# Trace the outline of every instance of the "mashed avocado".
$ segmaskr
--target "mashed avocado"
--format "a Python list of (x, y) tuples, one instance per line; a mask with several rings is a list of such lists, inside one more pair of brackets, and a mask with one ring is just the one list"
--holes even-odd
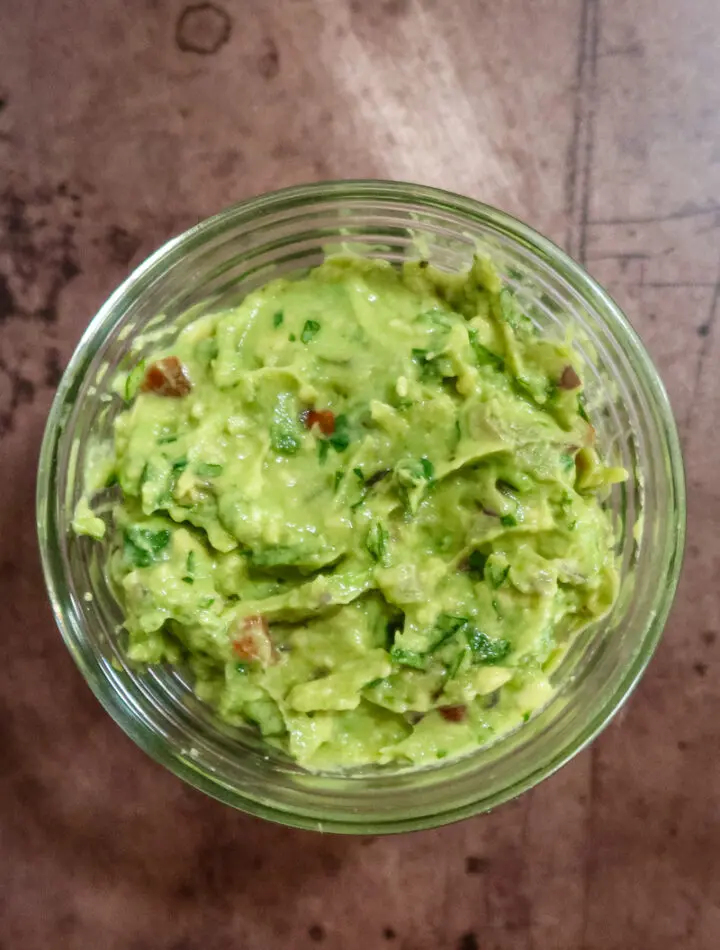
[[(584, 409), (581, 360), (570, 344), (541, 338), (488, 261), (477, 257), (468, 273), (449, 275), (417, 261), (396, 269), (384, 262), (334, 256), (299, 280), (274, 280), (232, 309), (200, 316), (179, 333), (173, 346), (136, 365), (122, 382), (127, 408), (116, 418), (113, 444), (91, 454), (92, 482), (120, 485), (112, 513), (107, 570), (124, 610), (130, 660), (143, 664), (174, 663), (191, 669), (197, 694), (231, 724), (252, 726), (308, 769), (337, 769), (373, 763), (421, 766), (477, 749), (528, 718), (552, 693), (549, 676), (580, 629), (608, 612), (618, 585), (612, 524), (600, 501), (625, 472), (605, 466), (594, 448), (594, 430)], [(74, 530), (100, 539), (107, 530), (88, 494), (75, 511)]]

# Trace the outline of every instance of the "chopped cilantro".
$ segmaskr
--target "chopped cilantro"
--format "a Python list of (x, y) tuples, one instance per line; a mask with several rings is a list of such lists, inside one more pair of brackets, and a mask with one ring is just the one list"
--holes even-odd
[(195, 471), (198, 476), (202, 478), (212, 478), (221, 475), (223, 471), (223, 465), (215, 463), (200, 463), (195, 467)]
[(140, 386), (145, 375), (146, 364), (147, 360), (143, 359), (128, 373), (125, 384), (125, 398), (128, 402), (132, 400), (136, 394)]
[(389, 533), (380, 520), (375, 520), (370, 527), (366, 538), (365, 545), (372, 558), (376, 561), (382, 564), (386, 564), (388, 560), (388, 551)]
[(518, 525), (517, 519), (514, 515), (510, 514), (506, 514), (501, 516), (500, 520), (501, 524), (505, 527), (513, 527)]
[(186, 574), (182, 577), (182, 581), (188, 584), (194, 584), (195, 562), (195, 552), (191, 550), (188, 552), (186, 560)]
[(408, 666), (417, 669), (425, 669), (425, 659), (423, 655), (413, 651), (406, 650), (393, 646), (391, 653), (391, 659), (402, 665)]
[(471, 328), (468, 332), (470, 342), (479, 365), (489, 365), (501, 372), (505, 369), (505, 362), (503, 358), (489, 349), (479, 342), (477, 330)]
[(459, 631), (468, 626), (468, 618), (442, 613), (436, 618), (434, 626), (435, 639), (428, 651), (433, 652), (438, 649), (454, 636)]
[(301, 335), (301, 341), (305, 344), (307, 344), (317, 335), (321, 328), (320, 322), (310, 319), (305, 322)]
[(125, 530), (124, 535), (123, 554), (126, 561), (135, 567), (147, 567), (154, 562), (170, 542), (171, 533), (167, 528), (156, 531), (136, 525), (132, 525)]
[(427, 480), (431, 480), (434, 476), (434, 467), (432, 462), (426, 457), (422, 457), (420, 460), (420, 464), (423, 473), (423, 477)]
[(332, 435), (328, 439), (329, 444), (334, 448), (336, 452), (342, 452), (346, 450), (350, 442), (349, 426), (347, 416), (342, 414), (335, 417), (335, 429)]
[(510, 566), (503, 555), (493, 554), (488, 557), (484, 574), (486, 581), (495, 589), (499, 588), (503, 583), (509, 574)]
[(299, 449), (300, 445), (300, 440), (293, 430), (286, 426), (280, 423), (274, 423), (270, 429), (270, 439), (272, 448), (279, 454), (288, 455), (295, 455)]
[(281, 310), (275, 313), (273, 317), (273, 325), (275, 329), (279, 328), (283, 324), (284, 318), (284, 312)]
[(418, 459), (411, 459), (403, 460), (397, 464), (395, 471), (398, 481), (403, 485), (410, 488), (432, 480), (434, 473), (434, 467), (431, 461), (425, 457)]
[(334, 491), (338, 491), (337, 490), (344, 476), (344, 472), (341, 470), (336, 470), (334, 477)]
[(467, 653), (467, 648), (466, 648), (459, 651), (457, 655), (447, 667), (447, 674), (446, 683), (453, 679), (457, 674)]
[(365, 480), (364, 475), (360, 467), (353, 468), (353, 472), (362, 484)]
[(489, 664), (497, 663), (503, 660), (511, 650), (511, 643), (505, 638), (492, 638), (483, 632), (471, 627), (467, 634), (468, 642), (473, 654), (474, 662)]
[(578, 414), (589, 424), (590, 420), (586, 410), (586, 397), (584, 392), (582, 392), (577, 396), (578, 406)]
[(376, 678), (365, 684), (364, 689), (370, 689), (377, 686), (385, 681), (385, 677)]
[(562, 453), (560, 457), (561, 467), (566, 471), (571, 471), (575, 466), (575, 461), (574, 456), (568, 453)]
[(329, 441), (325, 439), (319, 439), (317, 442), (318, 459), (321, 464), (325, 462), (329, 451), (330, 445)]
[(172, 471), (176, 473), (180, 473), (184, 471), (187, 466), (188, 462), (187, 457), (182, 457), (175, 460), (172, 464)]

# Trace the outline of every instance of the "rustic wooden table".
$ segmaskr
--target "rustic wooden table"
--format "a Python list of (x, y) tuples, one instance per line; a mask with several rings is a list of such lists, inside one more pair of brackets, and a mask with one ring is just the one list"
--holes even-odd
[[(0, 426), (2, 469), (0, 519), (0, 947), (27, 950), (224, 950), (401, 948), (405, 950), (709, 950), (720, 946), (720, 549), (719, 330), (716, 319), (720, 289), (720, 6), (716, 0), (379, 0), (225, 0), (187, 5), (186, 0), (131, 0), (116, 4), (79, 0), (0, 0)], [(331, 177), (403, 177), (469, 194), (519, 215), (573, 251), (624, 305), (664, 375), (682, 432), (689, 488), (689, 541), (683, 579), (663, 644), (632, 701), (596, 743), (552, 779), (496, 813), (436, 831), (395, 838), (349, 839), (285, 830), (233, 812), (187, 788), (143, 755), (100, 710), (59, 639), (42, 589), (33, 524), (34, 471), (43, 423), (59, 374), (93, 311), (135, 264), (168, 237), (236, 199), (286, 184)]]

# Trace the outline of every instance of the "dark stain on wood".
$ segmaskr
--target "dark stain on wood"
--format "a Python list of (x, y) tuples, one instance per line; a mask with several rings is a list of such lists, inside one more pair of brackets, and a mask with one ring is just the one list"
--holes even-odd
[(213, 3), (190, 4), (184, 8), (179, 17), (176, 24), (175, 40), (178, 49), (183, 52), (188, 52), (206, 56), (216, 54), (228, 41), (232, 32), (232, 20), (228, 13), (221, 7)]

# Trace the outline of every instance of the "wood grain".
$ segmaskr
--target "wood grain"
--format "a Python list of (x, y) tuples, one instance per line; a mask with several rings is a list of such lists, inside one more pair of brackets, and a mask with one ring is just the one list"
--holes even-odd
[[(149, 0), (110, 4), (79, 0), (0, 0), (0, 427), (4, 478), (0, 504), (0, 947), (81, 950), (265, 950), (269, 947), (426, 950), (711, 950), (720, 945), (720, 541), (720, 448), (716, 434), (720, 395), (720, 138), (717, 0), (505, 0), (220, 0), (212, 4)], [(663, 644), (628, 707), (587, 752), (531, 793), (495, 812), (445, 829), (397, 838), (352, 840), (294, 832), (243, 817), (185, 787), (138, 751), (98, 707), (61, 644), (45, 600), (34, 541), (33, 478), (42, 426), (59, 374), (94, 310), (132, 267), (166, 238), (235, 200), (292, 182), (355, 176), (407, 178), (469, 194), (519, 215), (578, 255), (625, 308), (661, 369), (681, 427), (689, 482), (689, 544), (684, 576)]]

